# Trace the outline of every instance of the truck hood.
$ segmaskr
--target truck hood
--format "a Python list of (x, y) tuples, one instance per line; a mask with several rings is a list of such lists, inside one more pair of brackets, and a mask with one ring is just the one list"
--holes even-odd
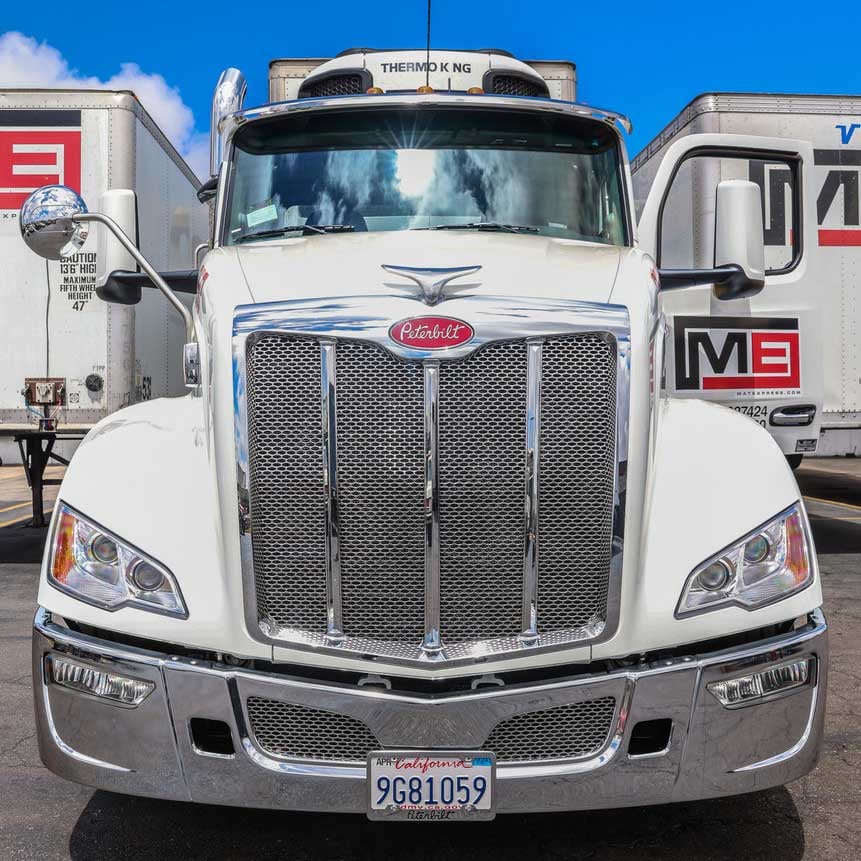
[(415, 297), (417, 287), (407, 278), (384, 271), (383, 266), (434, 268), (481, 266), (479, 272), (453, 281), (446, 289), (446, 296), (480, 295), (561, 298), (603, 303), (608, 301), (617, 274), (622, 248), (524, 234), (433, 231), (394, 231), (342, 235), (314, 236), (266, 241), (234, 248), (254, 302), (259, 303), (293, 299), (390, 294)]

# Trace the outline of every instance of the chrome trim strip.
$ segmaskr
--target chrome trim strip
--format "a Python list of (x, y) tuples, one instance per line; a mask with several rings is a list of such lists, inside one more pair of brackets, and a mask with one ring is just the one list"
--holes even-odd
[(532, 646), (538, 642), (537, 613), (539, 562), (539, 480), (540, 458), (541, 394), (542, 359), (542, 341), (534, 341), (527, 344), (527, 395), (525, 457), (524, 520), (524, 566), (521, 643)]
[[(733, 770), (729, 773), (743, 773), (769, 767), (780, 763), (792, 758), (805, 747), (810, 737), (815, 720), (819, 689), (819, 685), (815, 685), (812, 689), (810, 708), (808, 718), (803, 732), (797, 742), (788, 749), (780, 753), (767, 758)], [(799, 693), (806, 688), (799, 688), (794, 693)]]
[(424, 365), (424, 438), (425, 484), (424, 512), (425, 526), (425, 590), (424, 601), (425, 625), (422, 652), (429, 658), (437, 659), (442, 650), (440, 631), (440, 539), (438, 474), (439, 386), (439, 362), (427, 361)]
[(41, 693), (44, 704), (44, 712), (49, 733), (54, 744), (66, 755), (84, 764), (119, 772), (132, 773), (131, 769), (86, 755), (74, 749), (63, 740), (59, 734), (54, 720), (50, 702), (48, 686), (45, 680), (43, 663), (42, 670)]
[(342, 611), (341, 576), (340, 531), (338, 500), (337, 421), (336, 390), (336, 347), (334, 341), (320, 341), (321, 367), (321, 406), (323, 478), (326, 501), (326, 566), (327, 622), (326, 639), (328, 643), (337, 643), (344, 639)]
[[(624, 542), (625, 490), (628, 450), (631, 339), (629, 316), (625, 306), (560, 299), (471, 295), (456, 296), (445, 301), (446, 314), (467, 322), (476, 333), (470, 342), (441, 351), (407, 347), (389, 338), (389, 327), (399, 320), (428, 313), (426, 304), (415, 299), (386, 293), (322, 299), (304, 299), (236, 306), (233, 325), (234, 423), (240, 519), (240, 553), (243, 576), (244, 612), (250, 636), (271, 645), (359, 658), (373, 656), (393, 665), (415, 665), (429, 661), (424, 642), (412, 644), (346, 636), (339, 642), (331, 642), (324, 632), (280, 628), (269, 619), (258, 619), (250, 529), (248, 471), (245, 351), (247, 340), (267, 331), (337, 343), (339, 339), (373, 342), (401, 360), (436, 363), (463, 359), (490, 343), (514, 339), (532, 341), (573, 334), (597, 333), (613, 345), (617, 358), (616, 413), (616, 466), (607, 619), (597, 618), (579, 629), (552, 631), (524, 643), (521, 631), (512, 631), (511, 635), (447, 646), (443, 644), (432, 660), (447, 667), (562, 650), (601, 642), (612, 637), (618, 627)], [(425, 626), (434, 632), (433, 613)], [(433, 570), (426, 567), (426, 584)]]

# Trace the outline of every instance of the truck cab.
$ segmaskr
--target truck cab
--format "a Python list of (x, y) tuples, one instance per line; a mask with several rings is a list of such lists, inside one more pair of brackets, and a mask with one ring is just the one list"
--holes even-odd
[[(135, 405), (100, 423), (82, 444), (60, 490), (39, 590), (33, 657), (40, 750), (48, 767), (72, 780), (123, 792), (233, 805), (367, 813), (373, 819), (487, 819), (504, 812), (566, 810), (709, 798), (785, 783), (814, 767), (822, 735), (828, 639), (818, 569), (803, 501), (781, 451), (767, 432), (738, 414), (698, 399), (672, 397), (663, 384), (667, 333), (659, 292), (709, 284), (719, 301), (738, 301), (763, 289), (762, 207), (756, 184), (733, 179), (717, 185), (715, 256), (704, 269), (658, 269), (654, 259), (654, 205), (637, 225), (621, 115), (553, 97), (535, 68), (498, 53), (361, 51), (326, 63), (297, 86), (296, 98), (244, 110), (244, 79), (233, 69), (221, 77), (213, 103), (212, 243), (200, 266), (185, 352), (188, 396)], [(115, 223), (60, 187), (37, 190), (21, 210), (22, 235), (43, 255), (68, 255), (91, 223), (138, 251)], [(497, 92), (497, 61), (506, 74), (539, 90), (517, 95)], [(318, 89), (358, 75), (363, 91), (339, 95)], [(137, 254), (145, 276), (169, 297), (172, 283)], [(657, 200), (673, 180), (670, 169), (653, 190)], [(130, 445), (141, 455), (134, 465), (121, 455)], [(117, 280), (104, 296), (122, 302)]]

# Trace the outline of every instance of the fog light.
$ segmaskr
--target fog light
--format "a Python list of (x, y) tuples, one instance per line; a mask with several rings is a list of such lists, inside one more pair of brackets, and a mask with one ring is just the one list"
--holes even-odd
[(97, 670), (90, 667), (50, 655), (48, 661), (50, 679), (57, 685), (92, 695), (125, 705), (137, 706), (153, 691), (154, 683), (130, 678)]
[(799, 661), (740, 677), (708, 683), (708, 689), (724, 707), (729, 707), (749, 703), (777, 693), (804, 686), (810, 678), (810, 670), (811, 658)]

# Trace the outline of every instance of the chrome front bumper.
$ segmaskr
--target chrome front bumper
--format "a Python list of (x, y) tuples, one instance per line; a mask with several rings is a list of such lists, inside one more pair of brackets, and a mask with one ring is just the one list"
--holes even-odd
[[(650, 804), (731, 795), (783, 784), (807, 773), (816, 765), (823, 730), (828, 648), (826, 620), (819, 610), (811, 614), (805, 625), (788, 634), (720, 652), (698, 654), (617, 671), (440, 696), (409, 694), (292, 678), (128, 647), (76, 633), (53, 622), (41, 608), (34, 622), (33, 663), (36, 714), (41, 757), (47, 768), (72, 781), (116, 792), (198, 802), (311, 811), (365, 812), (366, 786), (364, 767), (272, 758), (257, 745), (249, 729), (245, 701), (253, 695), (345, 714), (362, 719), (386, 747), (477, 750), (501, 717), (609, 695), (618, 699), (615, 726), (601, 752), (586, 759), (499, 766), (496, 787), (498, 812), (555, 811)], [(705, 688), (709, 681), (745, 674), (804, 657), (813, 657), (817, 670), (811, 683), (777, 698), (741, 708), (724, 708)], [(61, 655), (83, 665), (153, 683), (155, 689), (137, 708), (125, 707), (51, 683), (45, 670), (48, 655)], [(635, 758), (628, 753), (630, 735), (637, 722), (671, 718), (673, 729), (667, 750)], [(223, 721), (230, 728), (235, 752), (231, 755), (200, 752), (193, 744), (189, 724), (192, 717)]]

